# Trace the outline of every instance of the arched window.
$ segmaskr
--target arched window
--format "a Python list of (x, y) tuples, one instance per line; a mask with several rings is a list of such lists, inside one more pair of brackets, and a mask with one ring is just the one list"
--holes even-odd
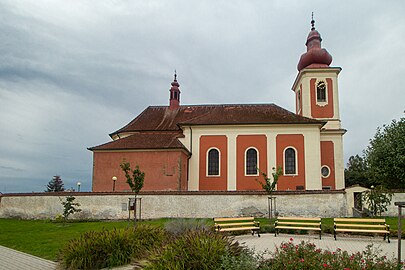
[(325, 82), (321, 81), (319, 83), (318, 81), (317, 88), (317, 101), (320, 102), (326, 102), (326, 87)]
[(257, 175), (258, 173), (257, 162), (258, 158), (257, 154), (257, 150), (253, 148), (251, 148), (246, 151), (246, 159), (245, 157), (246, 164), (246, 175)]
[(213, 148), (208, 151), (208, 169), (207, 171), (208, 175), (213, 176), (218, 176), (219, 174), (219, 152), (217, 149)]
[(284, 163), (284, 170), (285, 174), (296, 174), (296, 151), (292, 148), (287, 148), (285, 151), (284, 156), (285, 154)]

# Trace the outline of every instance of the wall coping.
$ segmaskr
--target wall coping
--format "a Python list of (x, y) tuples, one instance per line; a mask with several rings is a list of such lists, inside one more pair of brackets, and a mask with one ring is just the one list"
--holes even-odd
[[(266, 191), (142, 191), (137, 195), (176, 195), (191, 196), (224, 195), (267, 195)], [(131, 192), (34, 192), (30, 193), (6, 193), (0, 195), (0, 201), (2, 197), (23, 197), (46, 196), (108, 196), (115, 195), (120, 196), (125, 195), (132, 196), (135, 194)], [(301, 195), (324, 194), (335, 194), (340, 193), (344, 194), (347, 192), (343, 189), (341, 190), (324, 190), (288, 191), (274, 191), (273, 195)]]

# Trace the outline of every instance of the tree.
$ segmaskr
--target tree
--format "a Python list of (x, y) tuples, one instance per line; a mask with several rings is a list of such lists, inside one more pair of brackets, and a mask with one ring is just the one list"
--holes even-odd
[(273, 172), (272, 173), (272, 178), (269, 178), (267, 174), (264, 172), (260, 172), (261, 176), (262, 175), (264, 182), (257, 180), (257, 181), (262, 187), (266, 192), (267, 194), (271, 196), (273, 191), (274, 191), (280, 175), (282, 175), (282, 168), (278, 166), (277, 170), (274, 168), (272, 168)]
[(53, 176), (52, 180), (48, 182), (47, 186), (47, 190), (44, 191), (46, 192), (59, 192), (64, 191), (64, 185), (62, 180), (60, 176), (58, 175), (54, 176)]
[[(276, 170), (273, 166), (272, 178), (268, 177), (268, 175), (264, 172), (260, 172), (263, 178), (264, 182), (260, 180), (256, 179), (257, 182), (259, 183), (269, 196), (269, 220), (272, 216), (273, 206), (273, 199), (272, 194), (275, 189), (277, 183), (279, 178), (282, 173), (282, 167), (278, 167)], [(274, 207), (274, 211), (276, 211), (276, 207)]]
[(79, 203), (75, 202), (74, 203), (75, 197), (71, 196), (67, 196), (66, 199), (66, 201), (63, 201), (61, 202), (64, 208), (63, 213), (63, 217), (64, 223), (66, 222), (69, 216), (70, 215), (81, 211), (81, 209), (75, 207), (79, 207), (80, 205)]
[(362, 193), (362, 198), (368, 205), (369, 209), (373, 216), (381, 215), (383, 212), (387, 211), (387, 207), (391, 204), (392, 197), (392, 193), (388, 192), (390, 191), (386, 189), (381, 185), (374, 188), (374, 186), (370, 186), (372, 188)]
[(363, 157), (357, 155), (355, 156), (351, 156), (347, 164), (347, 167), (344, 172), (345, 174), (345, 183), (346, 187), (355, 185), (356, 184), (360, 185), (364, 187), (368, 187), (376, 183), (372, 183), (368, 175), (368, 167), (366, 161)]
[(138, 165), (136, 165), (134, 170), (131, 169), (130, 163), (123, 160), (123, 161), (120, 165), (121, 169), (124, 171), (126, 179), (127, 179), (126, 182), (134, 193), (134, 220), (136, 223), (136, 205), (137, 195), (140, 191), (144, 185), (144, 181), (145, 173), (141, 171), (140, 170)]
[(394, 189), (405, 189), (405, 118), (401, 118), (399, 121), (393, 120), (390, 125), (385, 125), (381, 128), (378, 128), (374, 138), (370, 140), (370, 144), (366, 150), (365, 153), (366, 160), (369, 167), (369, 174), (373, 181), (383, 185), (387, 188)]

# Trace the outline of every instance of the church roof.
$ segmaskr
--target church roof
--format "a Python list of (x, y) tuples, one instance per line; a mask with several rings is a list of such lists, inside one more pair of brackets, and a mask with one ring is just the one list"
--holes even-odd
[(301, 116), (291, 112), (274, 104), (224, 104), (220, 105), (184, 105), (172, 111), (168, 106), (150, 106), (128, 124), (122, 128), (109, 135), (111, 136), (127, 132), (152, 131), (179, 131), (181, 125), (233, 125), (256, 124), (316, 124), (323, 125), (325, 122)]
[(178, 132), (148, 132), (144, 133), (134, 133), (127, 137), (121, 138), (98, 146), (87, 148), (92, 151), (95, 150), (120, 150), (143, 149), (183, 149), (187, 151), (185, 147), (177, 138), (184, 136)]

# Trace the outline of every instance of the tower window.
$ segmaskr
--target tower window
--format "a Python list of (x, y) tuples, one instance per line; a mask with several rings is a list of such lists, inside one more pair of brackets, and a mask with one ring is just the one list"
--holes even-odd
[(177, 92), (174, 92), (174, 99), (177, 99)]
[(289, 174), (294, 175), (296, 174), (296, 151), (292, 148), (288, 148), (285, 150), (284, 157), (284, 170), (285, 174)]
[(324, 81), (320, 81), (319, 83), (318, 81), (317, 88), (317, 101), (320, 102), (326, 102), (326, 86)]
[(209, 176), (219, 176), (219, 151), (216, 149), (210, 149), (208, 152), (208, 169), (207, 171)]
[(245, 160), (246, 164), (245, 171), (246, 171), (246, 175), (258, 175), (257, 160), (257, 150), (253, 148), (251, 148), (246, 151), (246, 156)]

